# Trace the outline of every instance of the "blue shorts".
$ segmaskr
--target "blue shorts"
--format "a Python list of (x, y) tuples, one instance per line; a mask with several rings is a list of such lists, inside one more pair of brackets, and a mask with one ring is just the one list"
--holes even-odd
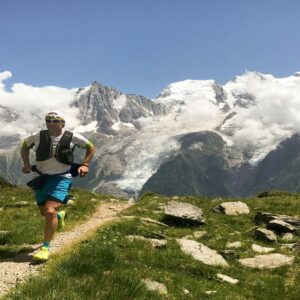
[(41, 206), (45, 205), (46, 201), (48, 200), (60, 202), (60, 203), (65, 204), (69, 201), (68, 200), (69, 191), (72, 185), (72, 180), (73, 179), (60, 176), (54, 176), (49, 176), (46, 183), (42, 189), (38, 190), (35, 191), (35, 195), (36, 201), (39, 206)]

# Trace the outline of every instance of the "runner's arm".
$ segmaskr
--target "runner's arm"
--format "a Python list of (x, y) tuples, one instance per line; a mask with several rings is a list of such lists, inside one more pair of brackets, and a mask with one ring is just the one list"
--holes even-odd
[(31, 172), (31, 166), (29, 158), (30, 153), (30, 149), (27, 145), (25, 141), (24, 141), (21, 148), (21, 157), (23, 162), (23, 166), (22, 171), (26, 174)]
[(91, 143), (87, 146), (86, 151), (86, 153), (85, 158), (82, 164), (83, 165), (88, 166), (94, 154), (95, 154), (96, 150), (95, 146)]
[(85, 158), (82, 164), (78, 169), (80, 176), (83, 176), (87, 174), (89, 170), (89, 164), (92, 158), (96, 151), (96, 150), (95, 146), (91, 143), (89, 143), (86, 148), (86, 153)]

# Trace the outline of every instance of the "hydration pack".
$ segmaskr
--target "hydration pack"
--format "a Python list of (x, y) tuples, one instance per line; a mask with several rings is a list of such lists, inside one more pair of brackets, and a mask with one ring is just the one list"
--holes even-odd
[[(74, 161), (73, 150), (70, 145), (73, 134), (73, 133), (69, 131), (65, 131), (62, 137), (58, 143), (56, 147), (56, 150), (54, 156), (56, 160), (60, 162), (68, 165), (72, 165)], [(36, 160), (39, 161), (44, 161), (52, 157), (53, 155), (52, 151), (53, 147), (52, 141), (50, 136), (48, 130), (44, 130), (40, 131), (40, 141), (36, 151)]]

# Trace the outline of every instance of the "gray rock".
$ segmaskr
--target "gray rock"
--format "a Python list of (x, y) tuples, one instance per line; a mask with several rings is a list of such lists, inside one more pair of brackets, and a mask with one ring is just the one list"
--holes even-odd
[(273, 231), (262, 228), (257, 228), (254, 233), (256, 239), (261, 240), (268, 242), (277, 242), (277, 237), (275, 233)]
[(192, 223), (197, 224), (204, 224), (205, 222), (205, 218), (203, 217), (203, 213), (201, 209), (194, 205), (187, 203), (172, 201), (171, 201), (166, 204), (164, 208), (164, 212), (165, 216), (171, 219), (176, 221), (183, 222), (183, 221)]
[(288, 232), (292, 232), (296, 230), (296, 228), (288, 223), (280, 219), (273, 219), (267, 223), (267, 228), (269, 228), (279, 233)]
[(255, 220), (258, 223), (264, 223), (266, 224), (273, 220), (275, 220), (279, 219), (296, 227), (296, 228), (300, 228), (300, 219), (298, 218), (293, 217), (285, 215), (274, 214), (266, 212), (262, 212), (260, 211), (256, 213)]
[(269, 253), (275, 251), (275, 248), (263, 247), (259, 245), (254, 244), (253, 243), (251, 247), (253, 251), (260, 253), (265, 253), (263, 254)]
[(153, 219), (149, 218), (141, 218), (142, 222), (147, 224), (148, 223), (156, 225), (159, 225), (165, 227), (169, 227), (169, 226), (163, 223)]
[(283, 266), (292, 264), (294, 260), (294, 257), (287, 256), (282, 254), (275, 253), (273, 254), (259, 255), (252, 258), (239, 259), (239, 262), (244, 266), (252, 268), (265, 269), (272, 269)]
[(234, 285), (238, 283), (239, 281), (240, 280), (235, 279), (223, 274), (218, 273), (217, 275), (217, 279), (218, 278), (223, 281)]
[(293, 240), (294, 238), (293, 234), (291, 233), (284, 233), (282, 236), (282, 241), (288, 242)]
[(168, 294), (168, 293), (167, 289), (165, 285), (156, 281), (155, 281), (148, 279), (143, 279), (142, 281), (146, 286), (147, 289), (151, 291), (155, 291), (162, 295), (164, 295)]
[(236, 202), (226, 202), (222, 203), (218, 206), (214, 208), (215, 213), (216, 212), (223, 213), (227, 215), (234, 215), (249, 214), (250, 212), (250, 211), (249, 207), (245, 203), (238, 201)]
[(156, 239), (150, 238), (146, 238), (142, 236), (141, 236), (130, 235), (126, 237), (130, 240), (140, 240), (148, 242), (155, 248), (161, 248), (166, 246), (167, 242), (166, 240)]
[(22, 201), (14, 203), (14, 205), (12, 206), (19, 207), (23, 207), (31, 205), (31, 203), (27, 201)]
[(235, 241), (237, 242), (229, 242), (226, 244), (226, 248), (240, 248), (242, 247), (242, 243), (239, 241)]
[(206, 235), (207, 233), (207, 231), (196, 231), (192, 233), (192, 235), (185, 236), (184, 239), (197, 239), (202, 237)]
[(282, 244), (281, 247), (281, 249), (287, 249), (291, 250), (300, 249), (300, 244), (298, 243), (285, 243), (287, 244)]
[(218, 292), (216, 290), (212, 290), (210, 291), (206, 291), (205, 294), (210, 295), (216, 294)]
[(197, 241), (182, 239), (177, 239), (177, 241), (180, 245), (183, 252), (190, 255), (195, 259), (204, 263), (205, 264), (214, 266), (218, 266), (227, 267), (229, 266), (225, 259), (219, 254), (214, 250), (213, 250), (201, 243), (195, 242)]

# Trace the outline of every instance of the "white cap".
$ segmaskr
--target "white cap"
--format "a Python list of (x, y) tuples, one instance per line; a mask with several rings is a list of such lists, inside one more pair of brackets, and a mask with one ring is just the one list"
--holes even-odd
[(58, 111), (52, 111), (48, 113), (47, 112), (46, 118), (57, 119), (65, 121), (64, 117), (62, 112)]

